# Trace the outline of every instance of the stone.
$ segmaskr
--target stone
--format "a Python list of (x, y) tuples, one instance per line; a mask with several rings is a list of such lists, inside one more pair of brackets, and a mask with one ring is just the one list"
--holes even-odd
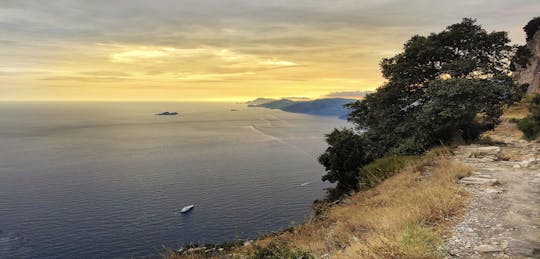
[(489, 188), (485, 190), (486, 193), (491, 194), (498, 194), (502, 193), (502, 191), (497, 189), (491, 188)]
[(504, 251), (502, 249), (495, 246), (489, 245), (483, 244), (485, 245), (481, 245), (474, 248), (475, 250), (476, 251), (482, 253), (487, 253), (500, 252)]
[(537, 31), (532, 38), (528, 40), (526, 44), (527, 48), (531, 51), (532, 57), (528, 61), (528, 65), (524, 68), (520, 68), (516, 70), (513, 74), (514, 79), (520, 84), (527, 84), (530, 86), (527, 90), (527, 94), (540, 93), (540, 33)]
[(207, 248), (205, 247), (197, 247), (195, 248), (191, 248), (186, 251), (189, 253), (194, 253), (198, 252), (203, 251)]
[(466, 177), (462, 178), (459, 182), (463, 184), (472, 185), (481, 185), (485, 184), (490, 185), (495, 185), (498, 183), (497, 179), (490, 179), (475, 177), (469, 176), (471, 177)]
[(486, 179), (492, 179), (492, 176), (490, 175), (482, 174), (478, 174), (474, 176), (474, 177)]
[(526, 160), (519, 163), (519, 165), (522, 167), (526, 167), (524, 168), (530, 167), (530, 166), (535, 164), (536, 162), (536, 160), (534, 159), (528, 159), (530, 160)]
[(502, 249), (506, 249), (508, 247), (509, 243), (507, 240), (503, 240), (501, 243), (501, 247)]

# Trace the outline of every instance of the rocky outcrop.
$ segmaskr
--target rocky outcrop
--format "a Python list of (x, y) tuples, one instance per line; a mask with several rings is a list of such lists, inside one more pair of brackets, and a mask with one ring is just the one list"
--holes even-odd
[(540, 31), (537, 31), (534, 35), (531, 40), (527, 41), (527, 46), (531, 52), (533, 56), (529, 59), (529, 63), (527, 67), (520, 69), (514, 73), (514, 79), (520, 84), (530, 84), (527, 92), (528, 94), (535, 93), (540, 93)]
[(451, 230), (449, 237), (446, 241), (443, 258), (540, 258), (540, 241), (539, 237), (540, 221), (540, 198), (539, 194), (540, 186), (540, 143), (508, 138), (502, 146), (481, 146), (475, 145), (458, 147), (454, 152), (454, 159), (470, 167), (473, 171), (472, 175), (461, 179), (459, 183), (471, 194), (472, 198), (465, 214)]

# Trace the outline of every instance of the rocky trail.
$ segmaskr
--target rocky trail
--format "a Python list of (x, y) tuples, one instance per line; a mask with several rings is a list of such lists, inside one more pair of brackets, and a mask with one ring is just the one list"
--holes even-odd
[(445, 245), (445, 258), (540, 258), (540, 143), (533, 143), (506, 136), (503, 144), (495, 146), (484, 146), (478, 145), (460, 146), (455, 152), (455, 159), (472, 168), (474, 174), (459, 181), (472, 195), (468, 210), (459, 223), (452, 228), (451, 235)]

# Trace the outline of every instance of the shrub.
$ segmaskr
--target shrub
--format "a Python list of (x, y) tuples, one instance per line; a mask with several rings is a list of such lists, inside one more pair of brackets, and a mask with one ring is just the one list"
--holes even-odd
[(435, 251), (440, 244), (441, 240), (440, 235), (434, 229), (418, 224), (412, 224), (407, 226), (402, 236), (401, 242), (403, 247), (407, 254), (417, 253), (423, 250), (425, 255), (430, 255), (430, 251)]
[(365, 166), (360, 169), (359, 182), (359, 189), (362, 190), (368, 189), (373, 187), (377, 184), (390, 177), (406, 166), (418, 160), (419, 156), (405, 156), (391, 155), (376, 160)]
[(322, 181), (328, 181), (332, 183), (337, 182), (336, 192), (343, 194), (352, 190), (357, 190), (358, 176), (358, 168), (363, 164), (368, 163), (364, 150), (367, 149), (365, 139), (350, 129), (341, 129), (343, 130), (334, 129), (334, 131), (326, 136), (326, 140), (329, 145), (325, 153), (322, 154), (318, 159), (321, 164), (325, 166), (328, 173), (322, 177)]
[(385, 177), (383, 172), (371, 179), (358, 169), (378, 158), (390, 155), (420, 155), (435, 146), (452, 143), (457, 140), (473, 141), (477, 139), (481, 133), (494, 128), (498, 123), (504, 107), (522, 98), (524, 88), (516, 85), (508, 75), (510, 64), (501, 60), (512, 60), (513, 50), (506, 32), (488, 32), (477, 24), (475, 20), (466, 18), (460, 22), (449, 26), (441, 32), (423, 36), (414, 36), (405, 43), (403, 51), (393, 57), (384, 59), (381, 63), (382, 74), (389, 81), (374, 93), (367, 95), (364, 100), (347, 105), (351, 110), (348, 120), (354, 124), (356, 130), (336, 130), (327, 136), (329, 147), (319, 158), (319, 162), (325, 166), (327, 173), (322, 180), (338, 183), (336, 188), (348, 191), (358, 190), (360, 180), (365, 181), (364, 186), (371, 186), (376, 178)]
[(526, 45), (522, 46), (517, 46), (515, 54), (511, 61), (510, 68), (513, 72), (514, 71), (527, 67), (529, 64), (529, 60), (532, 56), (532, 53)]
[(519, 129), (523, 132), (526, 139), (532, 140), (540, 137), (540, 94), (535, 95), (529, 103), (529, 110), (530, 114), (525, 118), (521, 120), (517, 123)]
[(540, 17), (535, 17), (527, 23), (527, 25), (523, 28), (526, 33), (527, 39), (527, 40), (531, 40), (536, 32), (539, 30), (540, 30)]

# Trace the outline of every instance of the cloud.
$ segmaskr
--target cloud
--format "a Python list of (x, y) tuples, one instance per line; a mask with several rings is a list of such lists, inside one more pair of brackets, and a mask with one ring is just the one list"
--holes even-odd
[[(522, 44), (525, 39), (521, 27), (540, 10), (540, 0), (467, 0), (445, 1), (413, 0), (365, 0), (361, 1), (343, 0), (284, 0), (264, 1), (242, 0), (153, 0), (54, 0), (43, 4), (44, 0), (0, 0), (0, 58), (2, 66), (17, 68), (21, 71), (0, 71), (0, 92), (16, 77), (26, 80), (28, 90), (24, 94), (44, 93), (47, 85), (78, 82), (90, 82), (96, 93), (107, 95), (107, 91), (99, 91), (100, 87), (118, 82), (119, 87), (127, 85), (126, 80), (149, 82), (161, 89), (170, 88), (189, 98), (212, 95), (262, 95), (275, 96), (300, 95), (314, 98), (339, 89), (372, 89), (383, 83), (378, 64), (382, 58), (394, 55), (413, 34), (426, 34), (440, 30), (464, 17), (474, 17), (488, 30), (508, 30), (514, 43)], [(330, 93), (331, 96), (354, 95), (354, 90), (347, 93)], [(226, 83), (236, 91), (221, 91)], [(194, 82), (202, 90), (198, 93), (192, 86)]]
[(214, 81), (221, 81), (228, 80), (232, 78), (239, 78), (244, 77), (250, 75), (254, 75), (257, 73), (251, 72), (244, 72), (242, 73), (222, 73), (190, 74), (180, 74), (175, 76), (174, 78), (181, 81), (196, 81), (201, 82), (201, 81), (205, 82)]
[(296, 66), (297, 64), (293, 62), (289, 61), (281, 60), (262, 60), (264, 61), (260, 61), (257, 63), (261, 65), (276, 66)]
[(170, 55), (169, 51), (156, 49), (141, 49), (139, 50), (133, 50), (117, 53), (111, 55), (111, 60), (114, 62), (126, 63), (139, 61), (141, 59), (150, 59), (161, 58), (166, 57)]
[(368, 94), (373, 93), (373, 91), (342, 91), (338, 92), (334, 92), (324, 95), (327, 97), (364, 97)]
[(125, 72), (113, 71), (89, 71), (87, 72), (80, 72), (81, 75), (89, 76), (104, 77), (102, 76), (109, 77), (107, 76), (120, 77), (129, 77), (133, 75)]
[(129, 79), (124, 77), (104, 76), (94, 77), (96, 76), (53, 76), (49, 77), (45, 77), (40, 79), (40, 80), (47, 81), (59, 81), (63, 82), (66, 81), (85, 82), (100, 83), (109, 82), (117, 82), (129, 80)]

